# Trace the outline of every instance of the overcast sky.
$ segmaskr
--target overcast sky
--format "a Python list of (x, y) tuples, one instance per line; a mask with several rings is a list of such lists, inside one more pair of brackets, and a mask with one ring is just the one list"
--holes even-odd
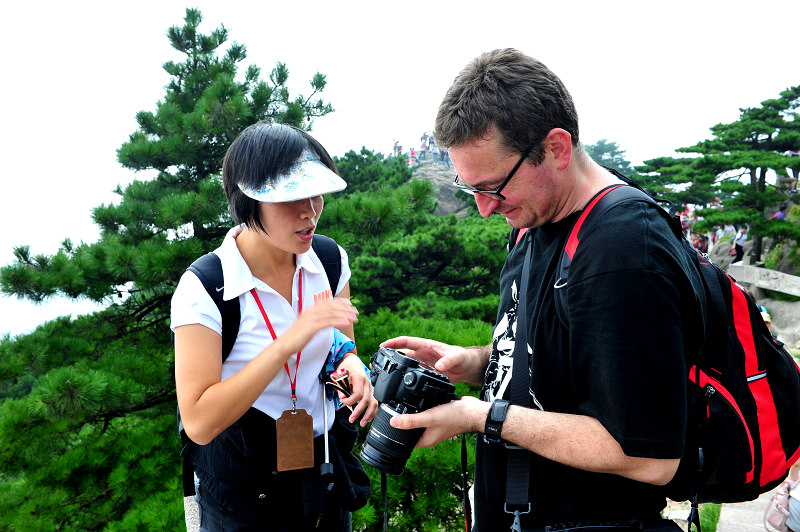
[[(323, 95), (336, 112), (317, 121), (312, 132), (334, 156), (362, 147), (388, 154), (395, 139), (407, 147), (431, 129), (440, 99), (462, 67), (483, 51), (511, 45), (541, 60), (560, 76), (574, 97), (580, 117), (582, 143), (592, 143), (602, 138), (617, 142), (634, 165), (708, 137), (711, 125), (737, 120), (740, 107), (751, 107), (800, 82), (800, 48), (797, 34), (800, 6), (797, 1), (579, 1), (561, 2), (507, 1), (351, 2), (347, 1), (261, 2), (202, 0), (191, 3), (203, 13), (202, 33), (208, 33), (223, 23), (230, 32), (230, 39), (247, 45), (246, 65), (260, 65), (264, 78), (279, 60), (288, 64), (292, 92), (308, 94), (308, 82), (317, 70), (327, 76), (328, 86)], [(12, 247), (28, 243), (34, 253), (54, 254), (63, 238), (93, 243), (99, 234), (91, 219), (92, 207), (115, 201), (114, 188), (144, 177), (119, 167), (115, 151), (136, 128), (135, 112), (154, 109), (169, 78), (162, 68), (164, 61), (183, 59), (169, 46), (165, 33), (170, 25), (181, 25), (187, 4), (170, 0), (126, 2), (46, 1), (1, 3), (0, 47), (5, 68), (0, 93), (3, 108), (0, 141), (2, 188), (0, 194), (0, 266), (13, 261)], [(92, 308), (87, 302), (55, 301), (41, 306), (0, 297), (0, 333), (25, 333), (46, 319)]]

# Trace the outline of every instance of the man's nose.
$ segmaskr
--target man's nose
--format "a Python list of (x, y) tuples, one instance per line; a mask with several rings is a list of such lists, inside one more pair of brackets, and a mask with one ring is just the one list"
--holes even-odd
[(492, 214), (499, 204), (501, 202), (497, 199), (488, 198), (482, 194), (475, 194), (474, 196), (478, 210), (482, 217), (487, 218)]

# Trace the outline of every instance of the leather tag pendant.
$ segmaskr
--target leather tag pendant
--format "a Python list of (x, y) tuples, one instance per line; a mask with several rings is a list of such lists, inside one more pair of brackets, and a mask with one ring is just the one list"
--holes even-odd
[(276, 422), (277, 456), (277, 471), (285, 471), (310, 468), (314, 466), (313, 431), (313, 418), (303, 409), (284, 411)]

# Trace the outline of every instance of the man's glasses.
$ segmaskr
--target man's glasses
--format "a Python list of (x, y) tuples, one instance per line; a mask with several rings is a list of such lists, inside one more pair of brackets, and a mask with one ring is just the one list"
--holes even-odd
[(501, 193), (502, 189), (507, 185), (518, 169), (536, 144), (535, 142), (527, 148), (500, 186), (492, 190), (482, 190), (476, 189), (468, 185), (461, 181), (457, 174), (452, 184), (461, 190), (470, 194), (480, 194), (489, 199), (502, 201), (506, 199)]

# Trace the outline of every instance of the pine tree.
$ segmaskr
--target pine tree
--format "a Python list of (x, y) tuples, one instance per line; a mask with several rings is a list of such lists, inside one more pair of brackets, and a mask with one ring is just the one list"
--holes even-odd
[(27, 246), (15, 248), (16, 262), (0, 269), (0, 288), (5, 293), (40, 302), (55, 294), (107, 303), (107, 310), (72, 321), (65, 317), (43, 325), (30, 335), (0, 341), (0, 513), (0, 530), (98, 530), (179, 529), (183, 516), (180, 497), (172, 352), (168, 329), (169, 299), (182, 272), (193, 259), (216, 247), (231, 224), (219, 179), (220, 162), (230, 142), (248, 125), (265, 119), (311, 129), (314, 120), (333, 111), (318, 95), (326, 86), (325, 76), (317, 73), (311, 81), (311, 95), (291, 98), (286, 85), (290, 71), (280, 62), (263, 82), (259, 67), (251, 66), (239, 77), (239, 65), (246, 57), (245, 46), (232, 42), (223, 53), (229, 34), (223, 25), (209, 34), (200, 34), (201, 12), (187, 8), (183, 26), (170, 27), (167, 34), (172, 47), (185, 55), (184, 62), (163, 64), (171, 79), (155, 111), (137, 113), (138, 128), (118, 150), (118, 162), (132, 170), (150, 170), (156, 177), (117, 188), (119, 204), (98, 206), (92, 214), (102, 233), (98, 242), (74, 244), (66, 238), (55, 255), (31, 255)]
[[(726, 223), (747, 224), (754, 239), (753, 256), (761, 257), (763, 236), (792, 237), (790, 225), (768, 220), (768, 209), (787, 199), (781, 186), (787, 177), (800, 175), (800, 160), (789, 153), (800, 151), (800, 85), (783, 90), (777, 98), (762, 101), (760, 107), (741, 108), (738, 120), (728, 124), (717, 124), (711, 128), (712, 138), (675, 151), (695, 156), (684, 158), (665, 157), (648, 161), (637, 171), (647, 174), (654, 174), (671, 181), (674, 197), (679, 203), (709, 206), (717, 197), (722, 200), (723, 209), (709, 208), (697, 212), (705, 218), (698, 229), (704, 230)], [(770, 169), (777, 174), (776, 185), (767, 184), (767, 179)]]
[(627, 176), (631, 176), (634, 171), (630, 163), (625, 157), (625, 150), (622, 150), (617, 143), (606, 139), (601, 139), (593, 144), (583, 146), (587, 154), (597, 163), (615, 170)]

